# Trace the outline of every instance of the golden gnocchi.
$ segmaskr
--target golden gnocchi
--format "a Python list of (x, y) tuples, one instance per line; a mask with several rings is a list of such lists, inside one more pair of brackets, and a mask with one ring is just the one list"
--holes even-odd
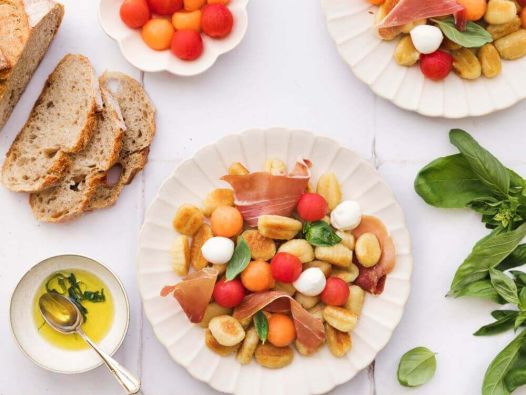
[(258, 220), (258, 231), (264, 236), (272, 239), (283, 240), (291, 240), (302, 228), (302, 224), (300, 221), (287, 217), (275, 215), (261, 215)]
[(229, 189), (215, 189), (207, 195), (203, 203), (203, 213), (208, 217), (210, 217), (216, 208), (222, 206), (234, 206), (234, 197), (233, 190)]
[(182, 234), (187, 236), (191, 236), (195, 234), (204, 222), (204, 215), (198, 207), (188, 204), (183, 204), (178, 210), (173, 220), (173, 226), (176, 231)]
[(181, 235), (174, 242), (171, 249), (172, 269), (180, 276), (185, 276), (188, 272), (190, 264), (190, 250), (189, 239), (187, 236)]
[(303, 263), (310, 262), (314, 260), (314, 250), (312, 246), (306, 240), (302, 239), (294, 239), (286, 242), (279, 247), (278, 252), (285, 252), (294, 255)]
[(352, 262), (353, 257), (353, 253), (350, 249), (346, 247), (341, 243), (328, 247), (316, 247), (315, 251), (315, 255), (316, 259), (320, 260), (325, 261), (333, 265), (341, 267), (348, 267)]

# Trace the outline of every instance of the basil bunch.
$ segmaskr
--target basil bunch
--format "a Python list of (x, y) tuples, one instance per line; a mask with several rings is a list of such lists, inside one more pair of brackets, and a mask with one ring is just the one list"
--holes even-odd
[[(437, 159), (426, 166), (419, 173), (415, 181), (415, 190), (428, 204), (443, 208), (469, 208), (481, 214), (482, 221), (491, 232), (475, 244), (470, 254), (458, 268), (453, 279), (448, 296), (471, 296), (487, 299), (500, 304), (511, 304), (517, 307), (512, 310), (495, 310), (491, 314), (495, 321), (479, 329), (474, 335), (479, 336), (488, 336), (512, 329), (517, 330), (526, 325), (526, 273), (510, 270), (512, 277), (503, 272), (526, 263), (526, 244), (519, 244), (526, 235), (526, 181), (512, 170), (507, 168), (487, 150), (482, 147), (465, 131), (455, 129), (450, 132), (450, 141), (461, 153)], [(523, 330), (505, 349), (500, 352), (487, 369), (482, 388), (482, 395), (500, 395), (509, 394), (520, 386), (526, 384), (526, 330)]]

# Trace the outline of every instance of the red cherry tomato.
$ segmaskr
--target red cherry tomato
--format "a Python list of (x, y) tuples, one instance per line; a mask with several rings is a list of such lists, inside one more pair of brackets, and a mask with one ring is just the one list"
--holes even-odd
[(308, 221), (318, 221), (322, 219), (327, 214), (328, 210), (328, 205), (324, 197), (319, 194), (315, 193), (304, 193), (300, 198), (297, 204), (297, 211), (299, 215), (303, 220)]
[(420, 59), (420, 66), (421, 70), (425, 77), (437, 81), (442, 80), (448, 76), (452, 69), (453, 65), (453, 57), (449, 53), (439, 50), (430, 54), (421, 54)]
[(231, 32), (233, 25), (233, 18), (232, 14), (228, 8), (222, 4), (209, 4), (203, 8), (203, 12), (201, 22), (203, 32), (213, 38), (224, 38)]
[(287, 283), (291, 283), (298, 279), (302, 271), (302, 263), (296, 256), (289, 253), (284, 252), (280, 252), (274, 256), (271, 262), (271, 266), (272, 276), (278, 281)]
[(150, 18), (150, 11), (148, 5), (145, 0), (125, 0), (122, 4), (120, 8), (120, 16), (122, 20), (128, 27), (133, 28), (139, 28), (143, 26), (147, 23)]
[[(203, 42), (200, 33), (193, 30), (180, 30), (175, 32), (172, 40), (171, 49), (173, 54), (180, 59), (188, 61), (194, 60), (201, 56), (203, 52)], [(236, 225), (231, 222), (218, 222), (218, 220), (212, 219), (212, 228), (216, 227), (222, 229), (225, 233), (226, 231), (233, 232), (231, 231), (238, 232), (238, 230), (231, 228)], [(243, 220), (241, 214), (239, 214), (240, 228), (243, 226)], [(218, 207), (216, 211), (220, 209), (231, 209), (236, 210), (234, 207)]]
[(322, 301), (327, 305), (338, 306), (344, 305), (347, 301), (349, 297), (349, 287), (347, 283), (341, 279), (336, 277), (329, 277), (327, 280), (326, 285), (320, 296)]
[(245, 289), (242, 284), (240, 280), (236, 279), (226, 282), (224, 278), (215, 284), (213, 293), (213, 297), (216, 303), (222, 306), (227, 308), (231, 308), (235, 307), (241, 303), (245, 295)]
[(163, 15), (171, 15), (177, 11), (183, 8), (183, 0), (147, 0), (151, 11), (156, 14)]

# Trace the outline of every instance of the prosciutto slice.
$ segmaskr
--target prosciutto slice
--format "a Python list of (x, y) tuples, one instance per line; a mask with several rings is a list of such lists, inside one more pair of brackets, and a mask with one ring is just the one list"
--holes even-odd
[(256, 172), (245, 175), (227, 175), (221, 178), (233, 187), (235, 198), (235, 204), (242, 214), (244, 219), (250, 227), (256, 227), (259, 216), (264, 215), (270, 215), (291, 216), (292, 213), (300, 197), (304, 192), (311, 176), (310, 171), (311, 161), (301, 159), (297, 161), (296, 165), (292, 172), (287, 175), (275, 175), (265, 172)]
[(373, 233), (378, 239), (382, 250), (382, 254), (379, 263), (370, 268), (363, 267), (358, 263), (356, 263), (359, 268), (359, 274), (354, 283), (366, 291), (376, 295), (381, 294), (384, 289), (386, 277), (394, 268), (396, 261), (396, 253), (394, 244), (385, 226), (378, 218), (371, 216), (362, 216), (360, 225), (351, 232), (356, 239), (361, 235), (365, 233)]
[(175, 285), (165, 286), (161, 291), (160, 296), (165, 297), (171, 294), (176, 299), (191, 322), (198, 323), (202, 321), (206, 309), (211, 299), (214, 287), (218, 274), (216, 270), (211, 268), (204, 268), (196, 272), (193, 272), (185, 277), (182, 281)]
[(309, 353), (316, 351), (325, 339), (325, 333), (322, 321), (312, 315), (307, 311), (295, 300), (290, 296), (280, 291), (267, 291), (269, 292), (254, 293), (246, 296), (243, 302), (235, 310), (233, 315), (235, 319), (242, 320), (248, 318), (271, 304), (275, 307), (277, 305), (276, 301), (288, 300), (290, 310), (293, 318), (296, 331), (297, 339), (306, 349)]
[(422, 19), (456, 14), (464, 9), (456, 0), (400, 0), (378, 25), (377, 28), (388, 28), (400, 26)]

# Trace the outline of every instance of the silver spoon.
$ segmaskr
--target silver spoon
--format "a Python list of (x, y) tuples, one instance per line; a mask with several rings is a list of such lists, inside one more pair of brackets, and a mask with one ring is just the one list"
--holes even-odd
[(82, 331), (81, 326), (83, 322), (83, 317), (78, 308), (70, 299), (57, 293), (44, 293), (39, 300), (39, 309), (46, 323), (51, 327), (61, 333), (66, 334), (72, 334), (76, 333), (93, 348), (102, 359), (114, 376), (125, 389), (128, 394), (137, 394), (140, 390), (140, 381), (136, 378), (126, 369), (101, 349)]

